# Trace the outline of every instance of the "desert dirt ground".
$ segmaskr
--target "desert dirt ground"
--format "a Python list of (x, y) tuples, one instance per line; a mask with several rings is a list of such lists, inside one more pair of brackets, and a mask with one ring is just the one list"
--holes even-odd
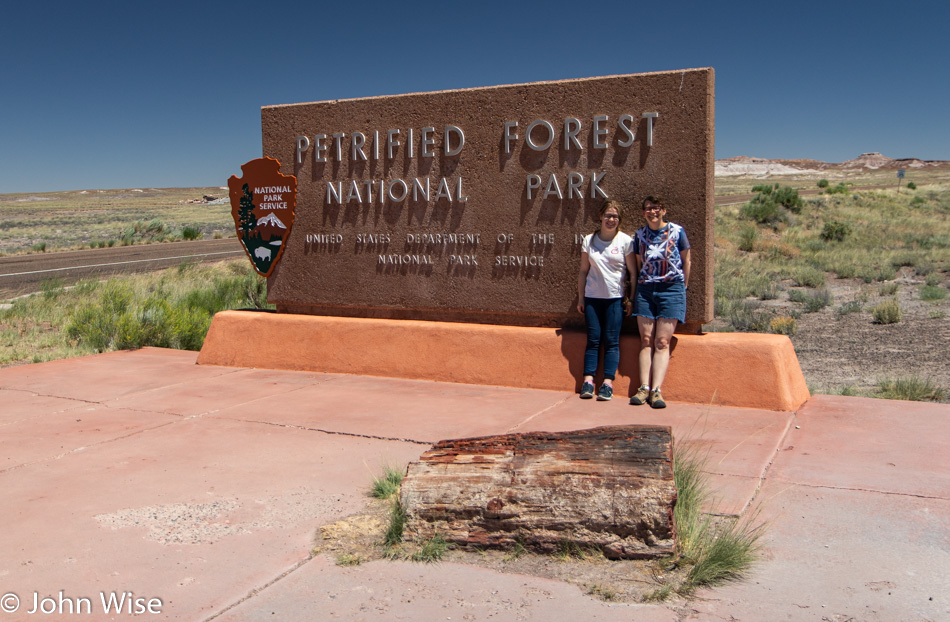
[(917, 287), (923, 279), (906, 268), (899, 273), (897, 296), (902, 312), (901, 322), (891, 324), (875, 324), (869, 312), (865, 311), (841, 315), (837, 310), (842, 304), (859, 299), (862, 292), (868, 292), (869, 301), (866, 306), (885, 299), (879, 295), (880, 284), (869, 286), (855, 279), (828, 280), (835, 303), (819, 312), (803, 314), (798, 320), (799, 329), (792, 339), (804, 374), (812, 392), (837, 393), (850, 388), (861, 394), (873, 391), (880, 380), (911, 376), (927, 379), (945, 391), (944, 402), (950, 402), (950, 320), (946, 311), (947, 304), (938, 305), (920, 300)]
[[(881, 381), (913, 376), (930, 382), (944, 390), (944, 402), (950, 403), (950, 305), (945, 301), (934, 303), (921, 300), (918, 291), (924, 279), (909, 268), (901, 268), (896, 280), (897, 290), (896, 294), (902, 313), (900, 322), (889, 324), (876, 324), (869, 308), (893, 296), (881, 295), (882, 283), (867, 284), (858, 279), (837, 279), (829, 274), (827, 287), (833, 298), (833, 303), (816, 313), (802, 313), (797, 320), (797, 332), (790, 337), (811, 393), (838, 394), (844, 392), (872, 396)], [(785, 295), (766, 304), (793, 310), (799, 305), (789, 302), (787, 292), (794, 285), (787, 281)], [(845, 314), (838, 312), (841, 307), (852, 302), (860, 303), (862, 310)], [(713, 329), (726, 323), (717, 318), (707, 329)]]
[[(883, 325), (874, 323), (870, 308), (892, 296), (881, 294), (882, 282), (867, 284), (858, 279), (837, 279), (834, 274), (827, 274), (827, 288), (832, 296), (832, 304), (816, 313), (802, 313), (797, 320), (797, 331), (791, 338), (808, 385), (813, 393), (848, 393), (873, 396), (880, 382), (910, 376), (929, 381), (944, 391), (943, 402), (950, 403), (950, 306), (948, 300), (929, 302), (920, 299), (919, 290), (925, 279), (906, 267), (898, 270), (896, 295), (902, 312), (901, 322)], [(749, 175), (716, 177), (716, 197), (736, 195), (744, 201), (754, 185), (778, 183), (795, 187), (806, 197), (814, 196), (818, 179), (827, 179), (833, 184), (844, 181), (862, 189), (896, 188), (897, 177), (893, 167), (871, 170), (838, 168), (817, 172), (777, 176)], [(950, 165), (944, 161), (938, 166), (909, 170), (902, 183), (913, 180), (919, 185), (947, 183), (950, 178)], [(783, 296), (764, 304), (794, 310), (797, 305), (788, 301), (788, 291), (795, 286), (790, 280), (782, 284)], [(842, 315), (838, 309), (849, 303), (861, 304), (862, 310)], [(718, 318), (706, 328), (712, 331), (727, 324)], [(943, 285), (947, 287), (950, 274), (943, 273)]]

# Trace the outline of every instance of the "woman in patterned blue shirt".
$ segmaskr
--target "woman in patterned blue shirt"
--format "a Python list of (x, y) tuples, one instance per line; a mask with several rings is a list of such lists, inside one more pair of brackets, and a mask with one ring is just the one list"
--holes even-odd
[(690, 273), (690, 246), (685, 230), (679, 225), (665, 221), (666, 207), (661, 199), (651, 196), (643, 201), (643, 213), (648, 225), (637, 230), (633, 240), (633, 251), (636, 261), (637, 275), (633, 315), (637, 316), (640, 339), (639, 365), (640, 387), (630, 400), (632, 405), (641, 405), (648, 402), (654, 408), (662, 408), (666, 406), (661, 393), (661, 386), (667, 371), (670, 355), (669, 347), (677, 322), (685, 322), (686, 291)]

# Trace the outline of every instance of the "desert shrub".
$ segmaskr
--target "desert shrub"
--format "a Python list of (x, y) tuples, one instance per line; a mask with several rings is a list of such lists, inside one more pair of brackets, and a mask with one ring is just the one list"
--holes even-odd
[(839, 182), (838, 184), (832, 187), (825, 188), (825, 192), (828, 194), (850, 194), (850, 187), (843, 182)]
[(826, 242), (819, 238), (811, 238), (804, 241), (801, 245), (802, 250), (814, 253), (820, 252), (826, 250), (827, 246)]
[(758, 245), (759, 250), (767, 260), (783, 262), (790, 259), (795, 259), (799, 257), (801, 253), (799, 249), (791, 245), (771, 240), (762, 240)]
[(758, 237), (758, 230), (756, 226), (749, 224), (744, 224), (739, 231), (739, 239), (738, 248), (743, 251), (747, 252), (751, 252), (754, 250), (756, 241)]
[(851, 234), (851, 228), (848, 224), (835, 220), (834, 220), (825, 224), (820, 235), (821, 239), (827, 241), (843, 241), (847, 236)]
[(766, 311), (762, 310), (758, 302), (746, 301), (743, 300), (733, 305), (729, 314), (728, 319), (730, 323), (737, 331), (744, 332), (764, 332), (769, 330), (771, 315)]
[(787, 316), (779, 316), (772, 319), (770, 323), (770, 328), (772, 333), (791, 336), (795, 334), (796, 330), (796, 321), (794, 318)]
[(843, 262), (832, 267), (831, 270), (835, 273), (837, 277), (843, 279), (854, 278), (858, 274), (857, 267), (853, 263)]
[(910, 207), (919, 207), (923, 206), (926, 202), (924, 198), (918, 195), (913, 197), (910, 202)]
[(896, 268), (889, 264), (883, 265), (869, 265), (861, 266), (856, 275), (866, 283), (870, 283), (874, 281), (878, 281), (882, 282), (894, 280), (897, 275)]
[(752, 294), (760, 300), (772, 300), (777, 299), (781, 288), (776, 279), (770, 274), (759, 275), (754, 281)]
[(185, 240), (196, 240), (202, 238), (201, 229), (194, 227), (187, 226), (182, 229), (182, 238)]
[(832, 301), (832, 296), (829, 290), (825, 288), (817, 291), (811, 290), (793, 290), (789, 292), (789, 301), (802, 303), (806, 313), (817, 312), (830, 305)]
[(893, 268), (908, 267), (914, 267), (917, 261), (918, 254), (911, 251), (902, 251), (893, 254), (890, 258), (889, 263)]
[(266, 295), (266, 281), (242, 265), (243, 274), (216, 276), (204, 287), (182, 293), (168, 291), (164, 280), (147, 293), (138, 292), (129, 281), (117, 280), (108, 282), (90, 299), (77, 308), (66, 323), (65, 330), (68, 337), (98, 352), (153, 346), (193, 350), (200, 349), (214, 314), (222, 310), (246, 307), (262, 308)]
[(894, 298), (877, 304), (872, 310), (872, 314), (875, 323), (882, 324), (890, 324), (900, 322), (902, 314), (898, 301)]
[(917, 185), (913, 182), (908, 182), (906, 187), (912, 190), (916, 190), (917, 189)]
[(920, 296), (921, 300), (930, 301), (937, 301), (945, 299), (947, 296), (947, 289), (937, 286), (924, 285), (920, 289)]
[(826, 179), (820, 179), (817, 183), (817, 187), (822, 189), (830, 187), (829, 186), (829, 181)]
[(804, 203), (797, 190), (791, 187), (775, 184), (774, 186), (760, 185), (753, 187), (753, 191), (758, 193), (751, 201), (743, 206), (740, 211), (743, 218), (749, 219), (761, 224), (775, 225), (780, 222), (788, 222), (789, 218), (788, 213), (801, 213)]
[(895, 281), (891, 283), (886, 283), (882, 285), (879, 290), (879, 296), (892, 296), (896, 294), (898, 289), (898, 285)]
[(777, 223), (787, 221), (787, 216), (776, 202), (768, 200), (762, 201), (753, 201), (746, 204), (741, 208), (741, 213), (743, 217), (761, 224), (773, 225)]
[(775, 184), (774, 188), (770, 194), (773, 200), (785, 208), (794, 213), (800, 213), (804, 205), (804, 203), (799, 194), (797, 189), (789, 186), (782, 186)]
[(788, 276), (799, 286), (813, 288), (823, 287), (826, 283), (826, 276), (825, 272), (814, 267), (805, 265), (807, 266), (796, 266), (791, 269)]
[(925, 275), (925, 282), (927, 286), (936, 286), (942, 283), (942, 275), (938, 272), (932, 272), (922, 273), (918, 265), (917, 272), (918, 274)]
[(38, 242), (40, 243), (33, 244), (31, 248), (32, 252), (45, 252), (47, 248), (46, 242)]
[(859, 312), (863, 309), (863, 305), (859, 300), (855, 300), (842, 304), (837, 310), (838, 314), (842, 316), (847, 315), (851, 313)]

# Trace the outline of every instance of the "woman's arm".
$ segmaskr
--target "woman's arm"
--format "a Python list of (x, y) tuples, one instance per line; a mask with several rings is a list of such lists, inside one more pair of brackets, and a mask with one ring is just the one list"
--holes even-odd
[(625, 261), (629, 277), (630, 287), (628, 294), (628, 298), (631, 302), (634, 299), (638, 280), (639, 270), (638, 266), (640, 258), (638, 254), (631, 252), (625, 256)]
[(690, 249), (685, 249), (681, 254), (683, 265), (683, 269), (685, 285), (688, 286), (690, 275), (691, 262)]
[(584, 251), (581, 255), (581, 261), (577, 284), (578, 299), (577, 308), (579, 313), (584, 314), (586, 281), (590, 268), (589, 254)]

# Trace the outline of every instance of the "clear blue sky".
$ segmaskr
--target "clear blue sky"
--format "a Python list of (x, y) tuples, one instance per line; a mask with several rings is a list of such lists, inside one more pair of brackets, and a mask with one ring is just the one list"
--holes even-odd
[(260, 106), (268, 105), (712, 66), (716, 71), (716, 157), (814, 158), (837, 163), (871, 150), (887, 156), (950, 160), (950, 5), (946, 2), (781, 2), (503, 1), (393, 1), (173, 2), (5, 2), (0, 36), (0, 193), (78, 189), (223, 185), (246, 161), (261, 156)]

